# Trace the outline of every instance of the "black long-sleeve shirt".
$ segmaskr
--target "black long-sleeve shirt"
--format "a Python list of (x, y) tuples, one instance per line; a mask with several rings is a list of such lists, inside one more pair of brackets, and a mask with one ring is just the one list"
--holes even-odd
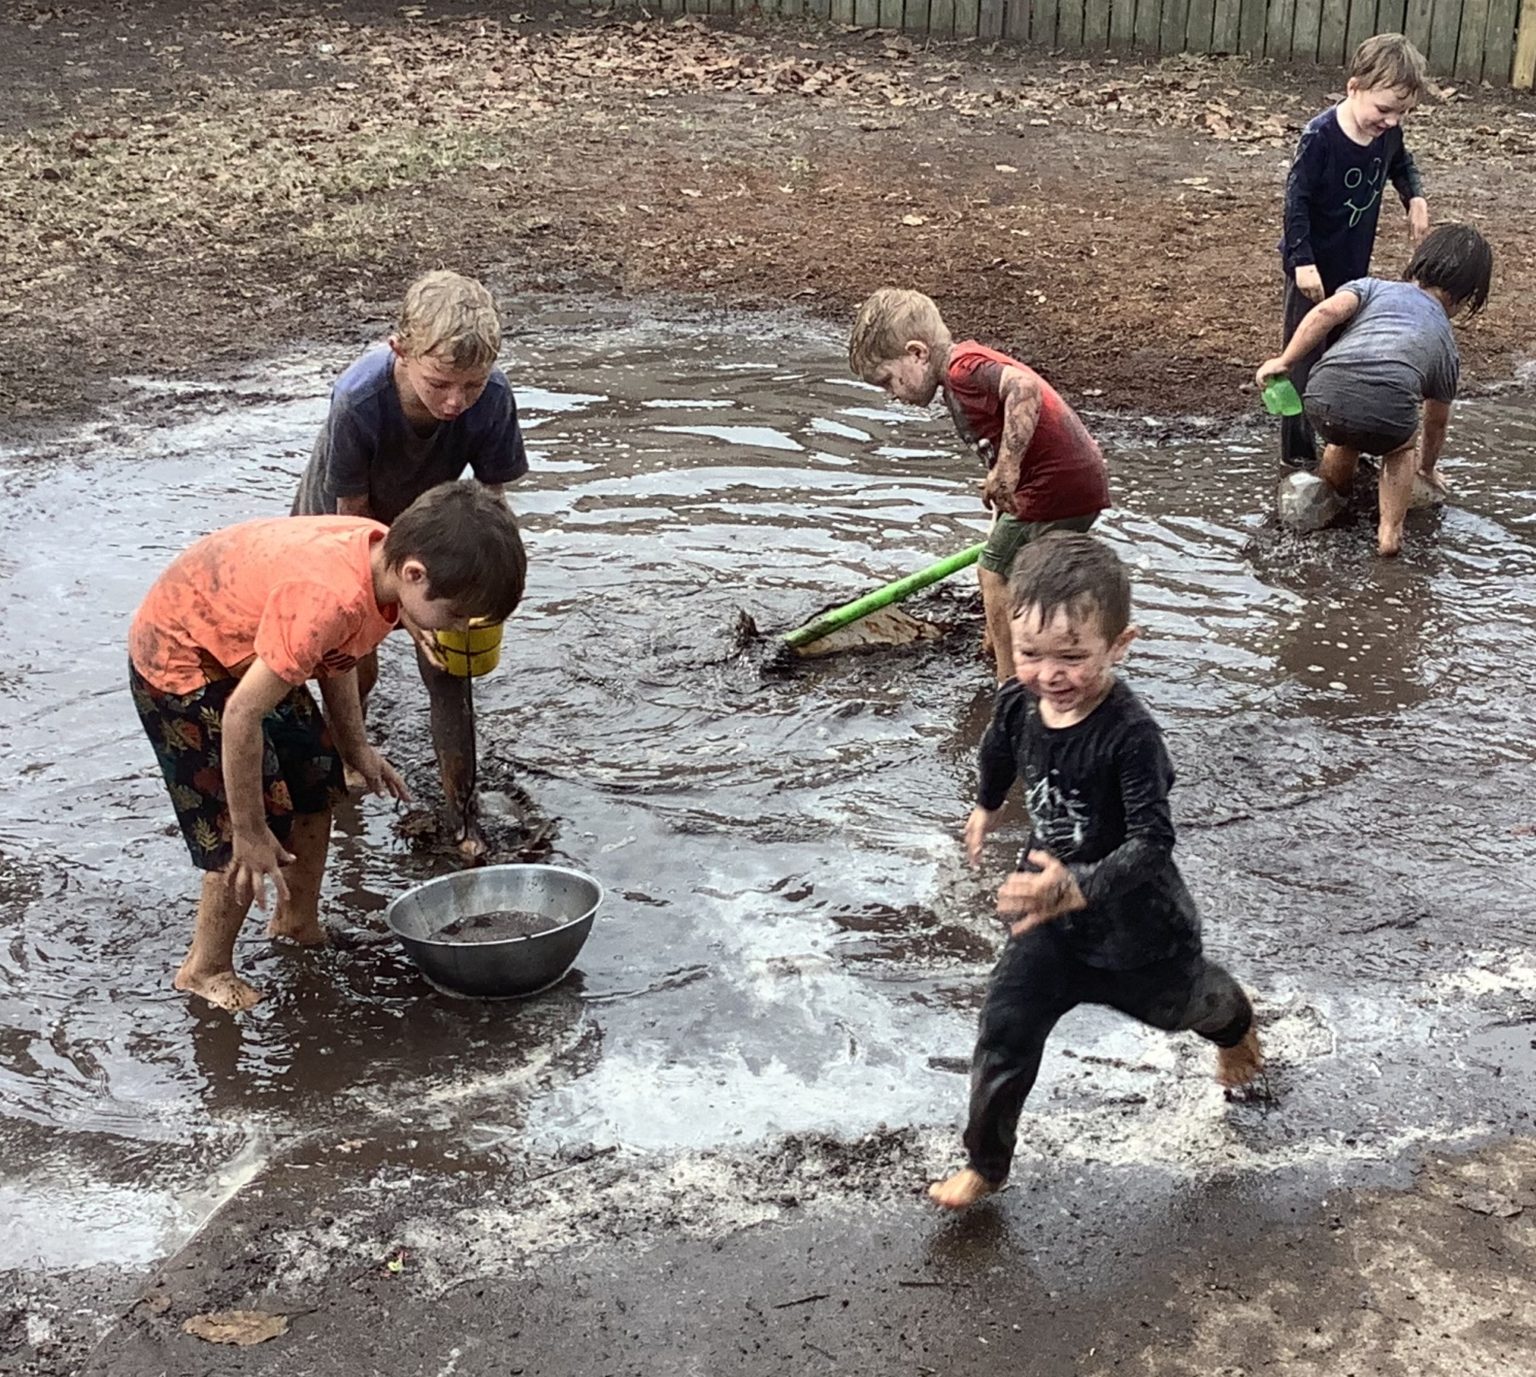
[(1352, 141), (1339, 125), (1336, 109), (1332, 108), (1311, 120), (1302, 134), (1285, 188), (1284, 235), (1280, 248), (1287, 277), (1293, 277), (1297, 266), (1315, 264), (1329, 295), (1346, 282), (1368, 275), (1383, 191), (1389, 181), (1406, 207), (1412, 198), (1424, 195), (1422, 181), (1399, 126), (1388, 130), (1364, 147)]
[(1015, 679), (1002, 687), (979, 753), (978, 806), (990, 810), (1001, 806), (1016, 779), (1023, 782), (1032, 827), (1029, 848), (1047, 851), (1068, 866), (1088, 903), (1086, 908), (1051, 921), (1083, 962), (1108, 969), (1130, 969), (1200, 948), (1198, 913), (1172, 858), (1175, 835), (1168, 799), (1175, 775), (1157, 724), (1130, 688), (1118, 678), (1106, 699), (1084, 720), (1066, 728), (1049, 728), (1041, 719), (1037, 699)]

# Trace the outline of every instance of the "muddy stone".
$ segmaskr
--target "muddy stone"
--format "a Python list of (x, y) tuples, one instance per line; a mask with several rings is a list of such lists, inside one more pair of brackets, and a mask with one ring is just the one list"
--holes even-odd
[(530, 911), (502, 910), (469, 916), (455, 920), (431, 933), (430, 940), (467, 944), (493, 943), (525, 939), (561, 926), (563, 921)]

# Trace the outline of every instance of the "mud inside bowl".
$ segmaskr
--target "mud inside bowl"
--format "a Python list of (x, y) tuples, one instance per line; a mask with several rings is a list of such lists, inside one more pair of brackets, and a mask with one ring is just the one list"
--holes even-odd
[(524, 997), (548, 988), (566, 976), (589, 935), (603, 893), (596, 881), (578, 871), (542, 864), (513, 864), (487, 867), (440, 877), (416, 887), (391, 902), (385, 919), (411, 960), (434, 985), (450, 993), (485, 998)]

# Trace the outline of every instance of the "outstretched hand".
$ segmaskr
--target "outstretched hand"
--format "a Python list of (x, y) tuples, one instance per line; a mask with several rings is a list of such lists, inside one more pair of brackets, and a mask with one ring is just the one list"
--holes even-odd
[(978, 806), (973, 809), (965, 824), (963, 837), (967, 860), (972, 867), (978, 866), (981, 859), (986, 836), (997, 828), (1002, 809), (988, 810)]
[(366, 791), (375, 795), (392, 797), (404, 802), (411, 802), (411, 794), (404, 780), (376, 748), (368, 746), (353, 763), (354, 769), (362, 776)]
[(249, 836), (235, 835), (233, 842), (233, 855), (226, 873), (230, 877), (235, 902), (244, 907), (253, 901), (262, 912), (268, 911), (266, 879), (271, 878), (278, 903), (285, 903), (289, 897), (289, 890), (281, 868), (292, 863), (296, 857), (285, 849), (268, 827), (262, 826), (259, 832)]
[(1037, 869), (1030, 871), (1015, 871), (1004, 883), (999, 891), (998, 912), (1006, 917), (1016, 917), (1010, 924), (1010, 933), (1015, 936), (1054, 919), (1086, 907), (1088, 903), (1075, 878), (1061, 861), (1047, 852), (1036, 850), (1028, 852), (1027, 861)]

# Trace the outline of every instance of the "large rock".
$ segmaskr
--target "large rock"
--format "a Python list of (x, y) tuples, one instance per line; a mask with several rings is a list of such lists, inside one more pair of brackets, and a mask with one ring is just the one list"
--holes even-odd
[(1287, 473), (1280, 481), (1277, 496), (1277, 509), (1282, 525), (1301, 532), (1312, 532), (1331, 524), (1344, 510), (1346, 503), (1344, 497), (1313, 473), (1301, 471)]

